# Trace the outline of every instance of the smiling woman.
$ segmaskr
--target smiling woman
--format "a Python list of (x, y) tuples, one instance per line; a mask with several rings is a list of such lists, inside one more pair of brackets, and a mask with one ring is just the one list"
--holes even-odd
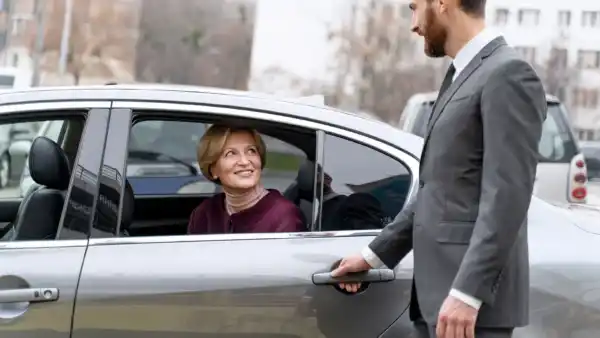
[(298, 232), (306, 228), (300, 210), (291, 202), (283, 197), (279, 191), (265, 189), (261, 182), (261, 175), (266, 163), (266, 146), (258, 132), (250, 128), (231, 127), (224, 125), (213, 125), (206, 132), (200, 141), (198, 148), (198, 161), (202, 174), (209, 180), (222, 186), (224, 193), (218, 194), (202, 202), (192, 213), (188, 227), (188, 234), (242, 233), (255, 232)]

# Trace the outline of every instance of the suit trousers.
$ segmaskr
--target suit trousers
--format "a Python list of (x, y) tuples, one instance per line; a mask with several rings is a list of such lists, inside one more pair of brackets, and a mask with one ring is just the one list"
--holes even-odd
[[(511, 338), (513, 333), (513, 329), (509, 328), (475, 328), (475, 338)], [(419, 319), (414, 322), (415, 333), (412, 337), (419, 338), (436, 338), (436, 330), (435, 326), (430, 325), (423, 320)]]

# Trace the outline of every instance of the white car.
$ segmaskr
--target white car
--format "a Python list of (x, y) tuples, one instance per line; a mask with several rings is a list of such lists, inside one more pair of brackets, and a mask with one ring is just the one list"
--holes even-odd
[[(586, 203), (588, 194), (587, 187), (588, 182), (586, 164), (572, 131), (571, 126), (568, 120), (565, 107), (555, 96), (547, 95), (548, 112), (543, 128), (539, 149), (539, 163), (537, 169), (536, 183), (534, 187), (534, 195), (551, 202), (568, 203)], [(424, 137), (425, 129), (433, 104), (437, 97), (437, 91), (428, 93), (420, 93), (412, 96), (407, 103), (398, 123), (398, 127), (403, 130)]]

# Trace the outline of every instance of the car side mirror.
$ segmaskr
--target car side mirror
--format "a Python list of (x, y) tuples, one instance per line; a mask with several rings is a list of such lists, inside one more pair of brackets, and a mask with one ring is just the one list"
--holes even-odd
[(32, 143), (30, 140), (21, 140), (13, 142), (12, 142), (10, 146), (9, 147), (9, 154), (12, 156), (26, 156), (29, 154)]

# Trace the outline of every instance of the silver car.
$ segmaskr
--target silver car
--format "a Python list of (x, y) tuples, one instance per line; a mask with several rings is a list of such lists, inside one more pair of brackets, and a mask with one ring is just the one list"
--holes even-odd
[[(102, 86), (46, 88), (0, 93), (0, 124), (21, 120), (64, 120), (58, 139), (35, 138), (28, 157), (30, 175), (38, 185), (21, 198), (0, 199), (0, 222), (5, 223), (0, 248), (0, 336), (73, 338), (112, 337), (343, 337), (347, 338), (410, 337), (411, 329), (408, 314), (413, 263), (411, 253), (393, 270), (382, 269), (350, 276), (365, 283), (366, 288), (358, 294), (346, 294), (327, 273), (338, 260), (368, 244), (417, 192), (422, 139), (388, 125), (319, 105), (288, 101), (264, 95), (215, 89), (166, 86)], [(189, 213), (213, 191), (180, 188), (202, 182), (201, 176), (190, 173), (187, 178), (145, 175), (142, 183), (128, 177), (128, 145), (139, 127), (150, 121), (203, 125), (219, 122), (254, 126), (264, 137), (278, 140), (289, 150), (267, 149), (267, 166), (263, 174), (267, 188), (277, 189), (304, 212), (306, 232), (290, 233), (185, 235)], [(515, 337), (600, 337), (600, 211), (587, 206), (553, 205), (534, 197), (529, 212), (531, 279), (530, 326), (516, 330)], [(166, 148), (175, 136), (161, 140)], [(138, 142), (155, 142), (159, 135)], [(333, 179), (326, 187), (325, 173)]]

